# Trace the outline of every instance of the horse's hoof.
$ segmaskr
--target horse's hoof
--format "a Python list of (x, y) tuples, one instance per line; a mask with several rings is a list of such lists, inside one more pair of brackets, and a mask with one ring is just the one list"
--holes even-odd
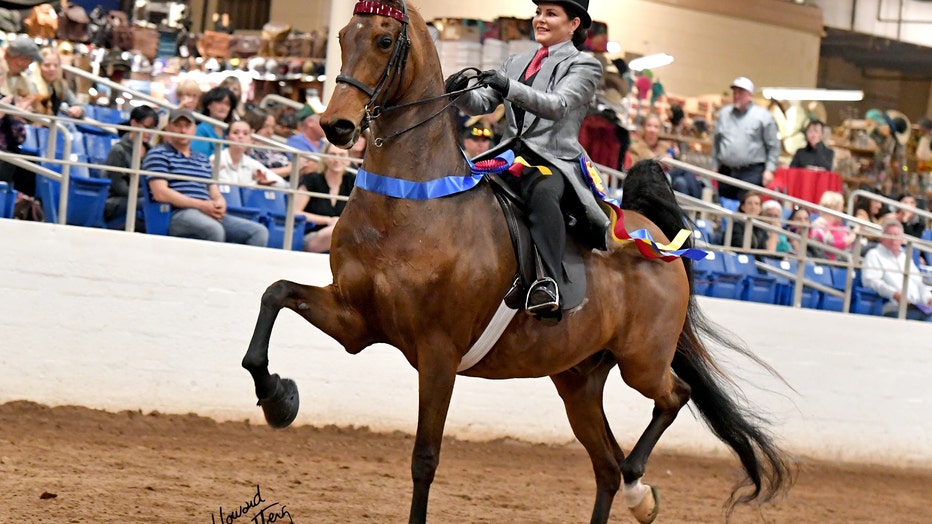
[(268, 397), (264, 399), (259, 399), (257, 405), (262, 407), (266, 421), (271, 426), (275, 428), (284, 428), (290, 425), (295, 419), (298, 412), (299, 404), (299, 397), (296, 383), (290, 379), (282, 379), (276, 374), (272, 376), (275, 380), (275, 391)]
[(640, 503), (632, 508), (629, 508), (633, 515), (640, 524), (650, 524), (655, 520), (659, 512), (659, 494), (657, 486), (650, 486), (650, 491), (645, 494)]

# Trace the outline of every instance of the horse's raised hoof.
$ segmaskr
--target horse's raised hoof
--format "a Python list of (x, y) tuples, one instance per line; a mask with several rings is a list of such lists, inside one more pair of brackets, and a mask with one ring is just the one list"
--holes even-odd
[(257, 405), (261, 406), (266, 420), (269, 425), (275, 428), (284, 428), (288, 426), (295, 420), (299, 407), (299, 397), (296, 383), (290, 379), (281, 379), (276, 373), (273, 377), (275, 381), (275, 391), (268, 397), (264, 399), (259, 399)]
[(636, 506), (629, 508), (633, 515), (640, 524), (650, 524), (655, 520), (659, 512), (659, 494), (657, 486), (649, 486), (650, 489)]

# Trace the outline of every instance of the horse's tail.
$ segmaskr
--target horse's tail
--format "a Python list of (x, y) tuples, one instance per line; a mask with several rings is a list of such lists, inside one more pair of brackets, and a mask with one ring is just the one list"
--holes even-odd
[[(786, 491), (793, 483), (794, 473), (787, 456), (773, 441), (765, 428), (766, 422), (742, 403), (735, 400), (734, 382), (717, 366), (703, 343), (704, 339), (743, 355), (762, 366), (779, 378), (779, 374), (740, 343), (725, 336), (724, 331), (705, 318), (691, 292), (684, 328), (680, 335), (672, 366), (677, 375), (691, 386), (691, 398), (706, 423), (718, 438), (735, 451), (749, 478), (736, 487), (726, 504), (730, 507), (757, 499), (767, 501)], [(672, 188), (660, 163), (652, 159), (636, 163), (629, 171), (623, 186), (622, 208), (639, 212), (659, 227), (668, 238), (672, 238), (684, 227), (689, 227), (686, 215), (677, 202)], [(688, 258), (683, 260), (692, 287), (692, 266)], [(747, 492), (741, 488), (753, 484), (753, 490)], [(691, 247), (691, 237), (683, 247)]]
[[(635, 211), (644, 216), (656, 225), (668, 239), (672, 239), (685, 227), (689, 226), (687, 215), (677, 202), (673, 189), (661, 164), (655, 160), (641, 160), (630, 168), (624, 181), (621, 205), (622, 209)], [(682, 260), (690, 277), (690, 287), (692, 288), (692, 266), (690, 258), (683, 258)], [(686, 248), (693, 246), (692, 236), (681, 247)]]
[[(726, 504), (731, 510), (736, 504), (749, 502), (755, 499), (765, 502), (785, 492), (794, 483), (795, 475), (787, 454), (776, 445), (766, 428), (767, 422), (741, 402), (735, 400), (736, 393), (730, 385), (735, 383), (716, 365), (703, 342), (703, 338), (740, 353), (779, 377), (775, 370), (750, 352), (741, 344), (724, 336), (722, 332), (701, 313), (695, 298), (691, 296), (684, 328), (680, 335), (672, 366), (677, 375), (691, 386), (691, 399), (698, 409), (706, 424), (720, 440), (732, 448), (740, 460), (748, 476), (746, 480), (736, 486)], [(741, 489), (753, 484), (751, 492)]]

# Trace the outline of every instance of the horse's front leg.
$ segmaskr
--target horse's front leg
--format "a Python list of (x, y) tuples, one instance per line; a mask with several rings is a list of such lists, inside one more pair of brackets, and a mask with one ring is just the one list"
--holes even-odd
[(274, 427), (285, 427), (293, 422), (298, 410), (298, 393), (294, 381), (280, 378), (277, 374), (271, 375), (268, 369), (268, 349), (272, 328), (280, 310), (285, 307), (293, 310), (314, 325), (346, 346), (348, 341), (340, 333), (354, 333), (357, 337), (366, 331), (360, 315), (341, 304), (335, 286), (319, 287), (303, 285), (283, 280), (270, 286), (263, 295), (259, 314), (253, 335), (242, 363), (243, 367), (250, 372), (254, 380), (256, 394), (263, 409), (267, 422)]
[(412, 458), (413, 493), (409, 517), (409, 524), (421, 524), (426, 522), (429, 492), (438, 465), (445, 423), (455, 381), (458, 358), (451, 355), (443, 356), (435, 352), (436, 345), (427, 356), (423, 352), (418, 355), (417, 365), (419, 376), (419, 401), (418, 422)]

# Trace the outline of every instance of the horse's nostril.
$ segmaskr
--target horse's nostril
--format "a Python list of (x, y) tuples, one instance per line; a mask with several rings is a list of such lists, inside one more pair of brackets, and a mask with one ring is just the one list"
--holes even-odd
[(356, 130), (356, 126), (351, 120), (342, 119), (322, 125), (328, 141), (334, 144), (340, 145), (350, 143), (354, 138)]

